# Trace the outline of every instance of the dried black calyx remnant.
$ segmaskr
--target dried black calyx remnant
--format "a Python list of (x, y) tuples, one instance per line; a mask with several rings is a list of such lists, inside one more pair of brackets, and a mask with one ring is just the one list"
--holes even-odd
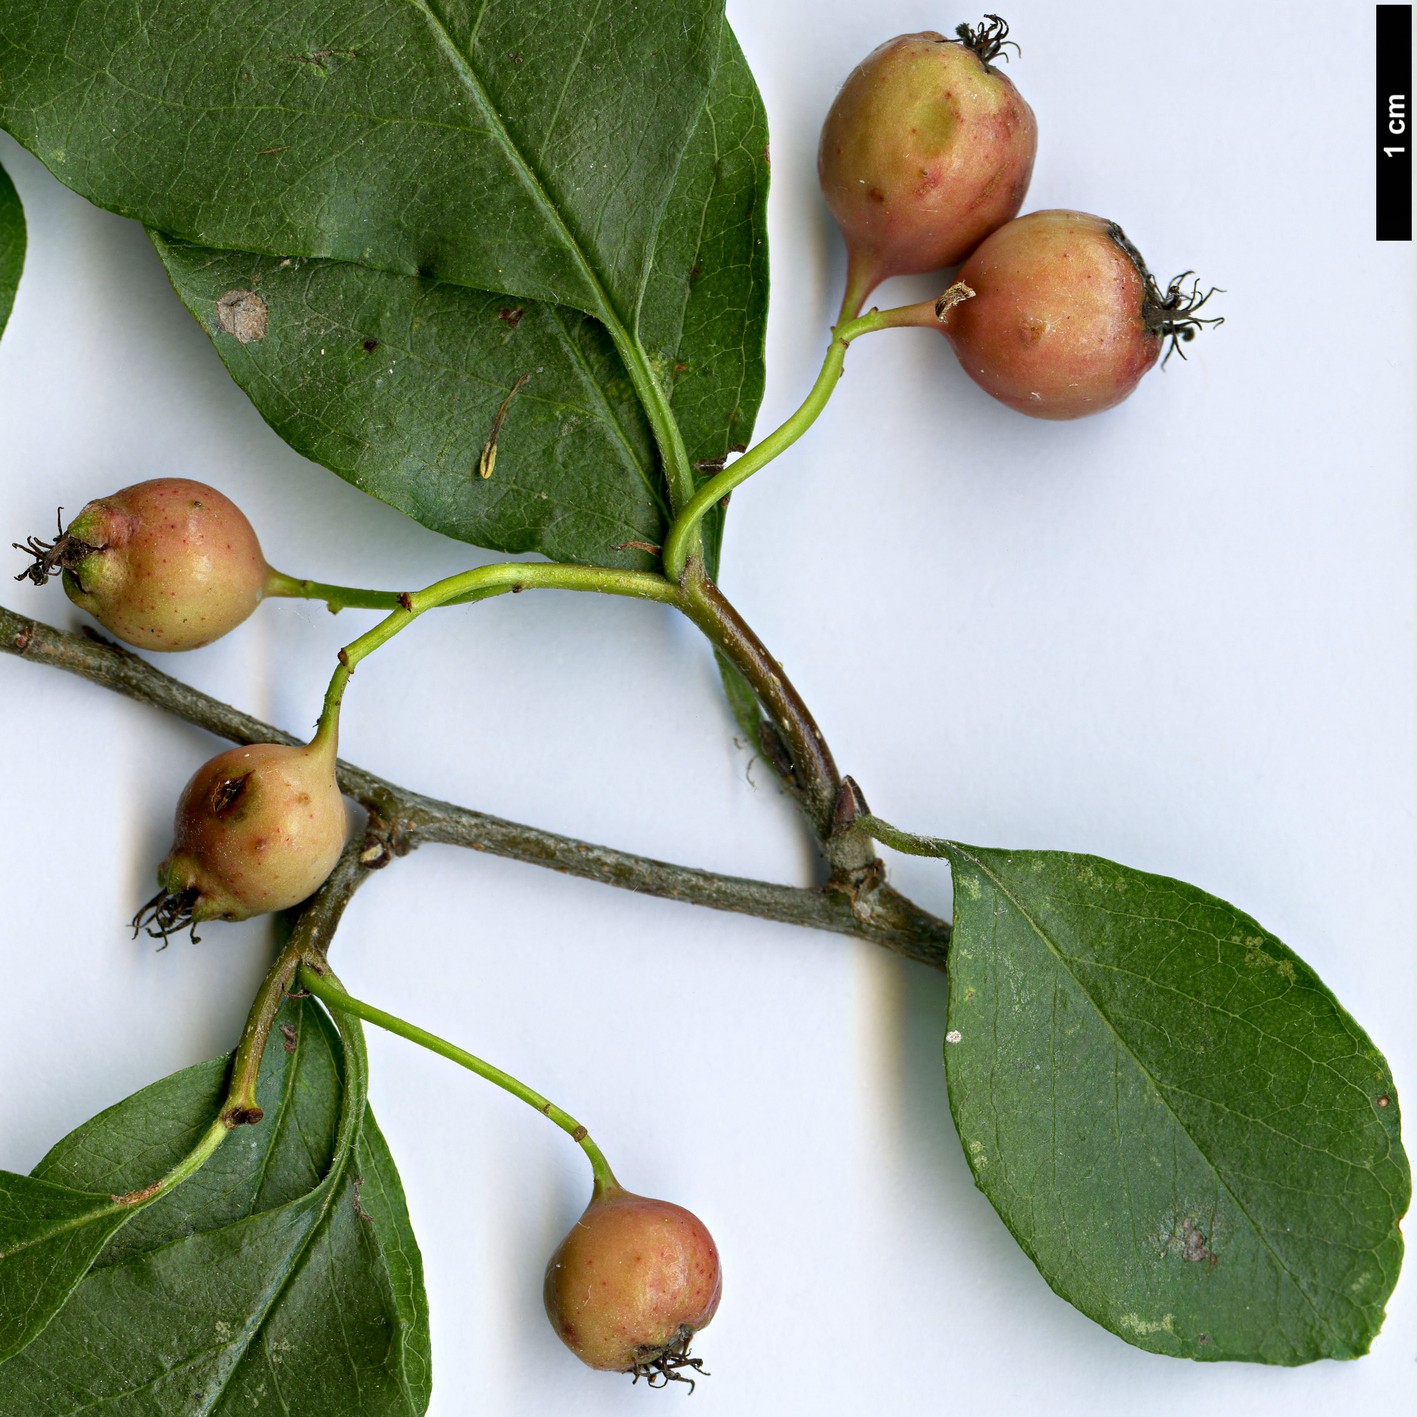
[(686, 1375), (683, 1369), (692, 1369), (697, 1376), (710, 1376), (703, 1369), (703, 1360), (689, 1356), (689, 1346), (694, 1332), (686, 1325), (681, 1325), (674, 1340), (664, 1348), (647, 1352), (628, 1370), (633, 1376), (632, 1386), (643, 1376), (650, 1388), (665, 1387), (671, 1382), (688, 1383), (690, 1392), (694, 1389), (697, 1380)]
[(1007, 47), (1012, 47), (1018, 55), (1021, 51), (1017, 43), (1008, 39), (1009, 26), (999, 15), (986, 14), (983, 22), (977, 27), (962, 23), (956, 27), (958, 42), (975, 53), (986, 66), (999, 57), (1008, 58), (1001, 52)]
[[(1214, 286), (1201, 295), (1198, 280), (1192, 271), (1186, 271), (1172, 280), (1164, 293), (1149, 275), (1143, 316), (1149, 330), (1171, 341), (1162, 363), (1163, 367), (1173, 353), (1178, 352), (1185, 358), (1181, 343), (1191, 341), (1202, 326), (1224, 324), (1224, 317), (1201, 317), (1196, 314), (1214, 294), (1225, 292)], [(1190, 291), (1183, 290), (1184, 283), (1189, 277), (1192, 281)]]
[(35, 558), (31, 565), (14, 577), (18, 580), (30, 579), (37, 586), (44, 586), (51, 576), (73, 568), (86, 557), (102, 549), (69, 535), (63, 528), (61, 506), (57, 513), (57, 537), (52, 543), (46, 543), (31, 535), (24, 543), (12, 543), (13, 548), (20, 550)]
[[(1193, 271), (1187, 270), (1172, 280), (1163, 292), (1138, 250), (1117, 223), (1109, 223), (1108, 234), (1130, 257), (1144, 283), (1142, 318), (1150, 332), (1171, 341), (1162, 364), (1163, 368), (1174, 351), (1186, 357), (1179, 344), (1191, 341), (1202, 326), (1224, 324), (1224, 317), (1200, 317), (1196, 314), (1213, 295), (1225, 291), (1213, 287), (1202, 295)], [(1189, 292), (1183, 290), (1184, 281), (1192, 277), (1192, 286)]]
[(184, 929), (189, 929), (192, 943), (200, 943), (200, 938), (195, 933), (195, 922), (193, 912), (200, 896), (199, 890), (194, 885), (174, 894), (164, 888), (138, 910), (132, 921), (134, 939), (144, 930), (152, 937), (164, 941), (160, 948), (166, 948), (170, 936)]

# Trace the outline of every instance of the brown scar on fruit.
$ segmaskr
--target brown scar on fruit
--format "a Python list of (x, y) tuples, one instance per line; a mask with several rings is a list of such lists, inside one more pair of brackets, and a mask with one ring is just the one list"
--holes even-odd
[(232, 289), (220, 296), (216, 303), (217, 324), (221, 332), (232, 335), (242, 345), (260, 341), (266, 335), (269, 319), (269, 310), (266, 300), (255, 291), (247, 289)]
[(219, 818), (227, 817), (234, 809), (246, 790), (251, 774), (248, 773), (240, 777), (226, 779), (217, 784), (212, 794), (211, 807), (214, 814)]

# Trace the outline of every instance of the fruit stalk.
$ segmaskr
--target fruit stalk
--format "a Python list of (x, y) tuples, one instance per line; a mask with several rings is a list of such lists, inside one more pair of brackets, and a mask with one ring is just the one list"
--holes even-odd
[(605, 1157), (584, 1126), (561, 1108), (505, 1071), (419, 1026), (348, 994), (325, 967), (307, 958), (300, 962), (298, 977), (300, 986), (326, 1004), (332, 1012), (351, 1014), (419, 1045), (438, 1055), (456, 1063), (521, 1100), (549, 1119), (581, 1147), (589, 1159), (597, 1192), (619, 1187)]
[[(814, 384), (798, 409), (782, 424), (703, 484), (679, 512), (665, 537), (663, 561), (666, 577), (675, 583), (683, 579), (696, 529), (708, 510), (796, 442), (820, 416), (834, 392), (843, 371), (846, 352), (851, 342), (863, 334), (904, 324), (922, 324), (916, 305), (883, 311), (874, 309), (852, 319), (845, 313), (832, 332), (832, 338)], [(946, 311), (966, 295), (959, 286), (939, 297)], [(936, 310), (937, 320), (944, 320), (944, 311)], [(961, 292), (951, 299), (951, 291)]]

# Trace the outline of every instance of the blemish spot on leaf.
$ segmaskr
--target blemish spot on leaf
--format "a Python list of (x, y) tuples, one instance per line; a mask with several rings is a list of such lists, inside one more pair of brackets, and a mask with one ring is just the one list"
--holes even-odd
[(524, 308), (518, 307), (514, 308), (504, 307), (498, 311), (498, 319), (505, 323), (509, 329), (515, 329), (524, 316), (525, 312)]
[(1174, 1334), (1174, 1314), (1167, 1313), (1161, 1320), (1153, 1321), (1146, 1320), (1135, 1314), (1124, 1314), (1118, 1317), (1118, 1324), (1121, 1329), (1139, 1335), (1154, 1335), (1159, 1333)]
[(945, 1036), (945, 1042), (948, 1044), (958, 1044), (961, 1040), (962, 1036), (960, 1030), (951, 1030)]
[(358, 58), (358, 51), (351, 49), (322, 48), (310, 50), (304, 53), (293, 54), (284, 56), (291, 61), (312, 66), (323, 72), (333, 72), (343, 60)]
[(1276, 958), (1263, 948), (1263, 940), (1259, 937), (1249, 937), (1244, 942), (1247, 950), (1245, 962), (1250, 968), (1274, 968), (1289, 983), (1293, 984), (1295, 976), (1293, 961)]
[(1185, 1260), (1193, 1263), (1214, 1258), (1208, 1250), (1204, 1234), (1188, 1220), (1183, 1222), (1182, 1237), (1182, 1255)]
[(268, 304), (261, 295), (250, 289), (232, 289), (217, 299), (216, 309), (218, 325), (221, 331), (231, 335), (244, 345), (258, 341), (266, 335), (269, 317)]

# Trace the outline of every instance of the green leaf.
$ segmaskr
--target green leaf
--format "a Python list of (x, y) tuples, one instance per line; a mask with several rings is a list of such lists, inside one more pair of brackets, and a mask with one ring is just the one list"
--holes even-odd
[(4, 331), (12, 308), (23, 265), (26, 246), (26, 229), (22, 205), (8, 173), (0, 166), (0, 334)]
[(488, 3), (484, 0), (207, 0), (112, 4), (107, 0), (8, 0), (0, 44), (0, 121), (68, 186), (100, 205), (193, 243), (284, 257), (332, 258), (570, 306), (633, 329), (665, 206), (717, 62), (723, 0)]
[[(436, 530), (494, 549), (642, 568), (666, 531), (671, 497), (661, 454), (680, 497), (692, 475), (671, 446), (676, 418), (692, 460), (714, 459), (747, 440), (761, 395), (766, 299), (766, 126), (758, 94), (717, 0), (658, 7), (633, 0), (527, 5), (348, 0), (313, 7), (258, 0), (178, 0), (160, 7), (18, 0), (0, 38), (0, 120), (74, 190), (149, 225), (174, 283), (266, 420), (297, 449)], [(480, 452), (502, 402), (523, 373), (533, 377), (507, 410), (492, 478), (476, 476)], [(720, 517), (705, 528), (716, 563)]]
[(951, 843), (942, 846), (955, 874), (955, 908), (945, 1060), (951, 1107), (975, 1180), (1053, 1288), (1092, 1318), (1139, 1347), (1176, 1356), (1290, 1364), (1366, 1353), (1398, 1274), (1410, 1181), (1392, 1078), (1381, 1054), (1305, 963), (1245, 914), (1189, 885), (1078, 854), (985, 850)]
[[(0, 120), (71, 188), (187, 246), (245, 252), (241, 286), (190, 292), (209, 330), (224, 294), (239, 338), (266, 344), (235, 372), (271, 423), (337, 472), (436, 527), (502, 550), (538, 550), (572, 560), (647, 564), (625, 540), (656, 544), (670, 501), (689, 497), (694, 476), (669, 405), (679, 385), (689, 441), (715, 457), (748, 434), (759, 396), (765, 291), (764, 194), (768, 163), (760, 102), (716, 0), (657, 6), (626, 0), (467, 4), (464, 0), (344, 0), (303, 10), (270, 0), (178, 0), (162, 6), (107, 6), (99, 0), (19, 0), (0, 37)], [(468, 489), (469, 468), (510, 383), (493, 384), (482, 363), (500, 328), (478, 329), (466, 347), (426, 346), (406, 316), (432, 299), (445, 318), (457, 302), (426, 294), (429, 280), (502, 297), (490, 310), (546, 305), (554, 403), (572, 373), (601, 385), (601, 397), (552, 411), (526, 434), (541, 463), (522, 460), (501, 489)], [(339, 361), (315, 366), (324, 326), (346, 331), (373, 307), (385, 315), (391, 348), (416, 350), (371, 406), (352, 412)], [(271, 270), (298, 261), (327, 261), (420, 281), (408, 291), (352, 273), (320, 281), (308, 318), (243, 294)], [(499, 359), (536, 371), (542, 342), (528, 335)], [(448, 404), (466, 375), (485, 381), (449, 426)], [(595, 316), (609, 340), (588, 337), (566, 307)], [(426, 393), (418, 377), (447, 353), (455, 355)], [(569, 424), (570, 442), (548, 449), (553, 428)], [(268, 319), (286, 322), (279, 345)]]
[(112, 1195), (84, 1193), (29, 1177), (0, 1172), (0, 1363), (29, 1344), (53, 1317), (85, 1275), (104, 1244), (134, 1213), (128, 1208), (115, 1208)]
[[(266, 1115), (261, 1125), (240, 1128), (197, 1175), (140, 1214), (108, 1244), (89, 1275), (38, 1338), (0, 1367), (0, 1415), (41, 1417), (78, 1410), (149, 1417), (242, 1412), (267, 1406), (308, 1417), (423, 1413), (429, 1396), (428, 1334), (420, 1262), (393, 1162), (366, 1106), (363, 1043), (356, 1030), (342, 1039), (315, 1004), (293, 1001), (286, 1004), (264, 1061), (257, 1095)], [(104, 1191), (165, 1172), (205, 1129), (224, 1092), (226, 1058), (169, 1077), (95, 1118), (58, 1145), (35, 1171), (45, 1180)]]
[[(669, 498), (644, 410), (611, 338), (597, 322), (564, 307), (333, 261), (303, 261), (215, 251), (150, 233), (174, 286), (213, 341), (229, 370), (273, 428), (298, 451), (439, 532), (493, 549), (638, 568), (651, 567), (669, 521)], [(645, 293), (642, 358), (668, 396), (692, 460), (719, 459), (749, 438), (762, 393), (767, 289), (766, 207), (767, 133), (760, 98), (730, 29), (724, 23), (716, 81), (679, 170)], [(491, 477), (478, 476), (479, 456), (501, 406), (522, 375), (531, 376), (506, 409)], [(706, 527), (711, 566), (715, 566), (723, 516), (716, 512)]]
[[(179, 295), (208, 333), (231, 373), (275, 431), (298, 451), (438, 532), (498, 550), (645, 569), (654, 558), (624, 543), (658, 544), (667, 513), (667, 499), (642, 409), (602, 326), (576, 311), (330, 261), (287, 262), (192, 247), (151, 235)], [(490, 478), (479, 476), (479, 455), (498, 409), (523, 374), (532, 376), (508, 405)]]

